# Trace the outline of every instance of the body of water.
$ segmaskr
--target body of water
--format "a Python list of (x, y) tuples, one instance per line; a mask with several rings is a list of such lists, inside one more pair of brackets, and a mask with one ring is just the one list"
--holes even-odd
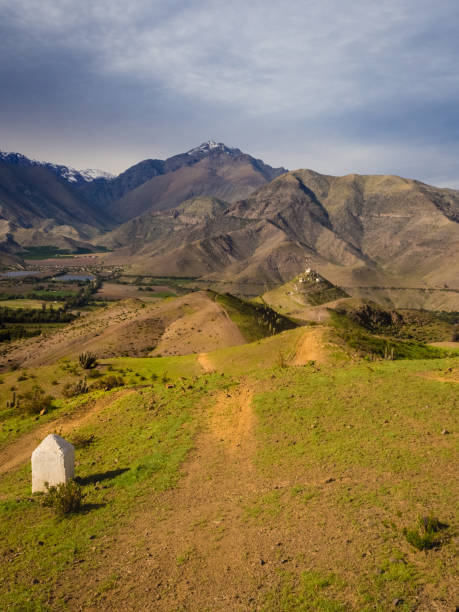
[(37, 271), (33, 271), (21, 270), (19, 271), (10, 271), (4, 272), (0, 274), (0, 278), (17, 278), (29, 276), (37, 276), (41, 274)]
[(94, 276), (90, 274), (66, 274), (55, 277), (53, 280), (60, 281), (90, 281), (95, 280), (95, 276)]

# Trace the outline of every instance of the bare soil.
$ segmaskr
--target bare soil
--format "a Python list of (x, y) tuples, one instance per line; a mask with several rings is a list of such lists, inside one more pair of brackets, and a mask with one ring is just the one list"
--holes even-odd
[(306, 328), (304, 334), (301, 336), (296, 349), (296, 353), (290, 365), (302, 366), (300, 365), (306, 365), (309, 361), (324, 362), (327, 358), (326, 344), (324, 337), (325, 328), (317, 327)]
[(165, 330), (153, 354), (164, 356), (207, 352), (225, 347), (245, 344), (246, 340), (235, 323), (231, 321), (228, 315), (221, 305), (209, 298), (207, 294), (203, 292), (189, 294), (186, 301), (189, 307), (183, 314), (170, 323)]

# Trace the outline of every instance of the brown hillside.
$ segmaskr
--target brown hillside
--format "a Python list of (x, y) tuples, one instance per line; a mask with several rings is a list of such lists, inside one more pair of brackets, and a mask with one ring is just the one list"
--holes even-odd
[(14, 363), (24, 367), (30, 367), (51, 364), (62, 358), (77, 359), (79, 354), (85, 351), (95, 352), (100, 358), (119, 356), (133, 356), (185, 354), (204, 352), (227, 346), (243, 345), (246, 341), (237, 327), (229, 318), (224, 309), (206, 292), (196, 292), (179, 298), (147, 303), (133, 299), (122, 301), (84, 315), (64, 328), (47, 335), (16, 342), (3, 349), (0, 365), (4, 368)]
[[(156, 176), (112, 203), (108, 209), (112, 217), (119, 221), (125, 221), (149, 211), (157, 211), (171, 208), (190, 198), (202, 196), (211, 196), (232, 202), (248, 196), (255, 190), (283, 172), (283, 169), (274, 169), (236, 149), (229, 149), (223, 146), (200, 153), (185, 154), (170, 159), (167, 173), (160, 176)], [(176, 159), (176, 164), (171, 163)]]
[[(128, 251), (133, 269), (137, 272), (152, 266), (161, 274), (200, 276), (212, 281), (251, 282), (280, 282), (288, 280), (303, 270), (305, 256), (327, 278), (348, 290), (366, 287), (433, 289), (457, 289), (457, 254), (459, 250), (459, 192), (434, 188), (415, 181), (393, 176), (367, 176), (353, 175), (338, 177), (321, 175), (308, 170), (300, 170), (282, 175), (258, 190), (247, 199), (237, 202), (223, 214), (215, 215), (211, 223), (197, 224), (188, 229), (173, 219), (176, 231), (130, 247)], [(144, 218), (146, 225), (153, 220)], [(447, 300), (448, 308), (455, 307)], [(397, 300), (392, 291), (391, 299)]]

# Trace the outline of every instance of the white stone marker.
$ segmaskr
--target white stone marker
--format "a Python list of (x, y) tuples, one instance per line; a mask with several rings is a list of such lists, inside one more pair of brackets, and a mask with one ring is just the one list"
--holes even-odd
[(50, 486), (54, 486), (61, 483), (65, 483), (74, 477), (74, 446), (68, 442), (57, 434), (49, 434), (33, 452), (31, 457), (32, 469), (32, 493), (42, 491), (46, 491), (46, 483)]

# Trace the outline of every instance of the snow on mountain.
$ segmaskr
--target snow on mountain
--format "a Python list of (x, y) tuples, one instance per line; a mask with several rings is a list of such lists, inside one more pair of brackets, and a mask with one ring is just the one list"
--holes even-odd
[(84, 177), (87, 182), (100, 178), (108, 179), (109, 180), (115, 178), (114, 174), (98, 169), (87, 169), (79, 171), (79, 174)]
[(96, 179), (103, 178), (109, 180), (115, 177), (113, 174), (97, 169), (87, 169), (80, 171), (68, 166), (51, 163), (28, 158), (22, 154), (16, 153), (0, 152), (0, 160), (13, 165), (43, 166), (51, 170), (69, 183), (91, 182)]
[(207, 153), (211, 151), (216, 149), (230, 153), (241, 152), (236, 148), (227, 147), (224, 143), (218, 143), (212, 140), (209, 140), (196, 147), (192, 149), (187, 152), (188, 155), (192, 155), (198, 153)]

